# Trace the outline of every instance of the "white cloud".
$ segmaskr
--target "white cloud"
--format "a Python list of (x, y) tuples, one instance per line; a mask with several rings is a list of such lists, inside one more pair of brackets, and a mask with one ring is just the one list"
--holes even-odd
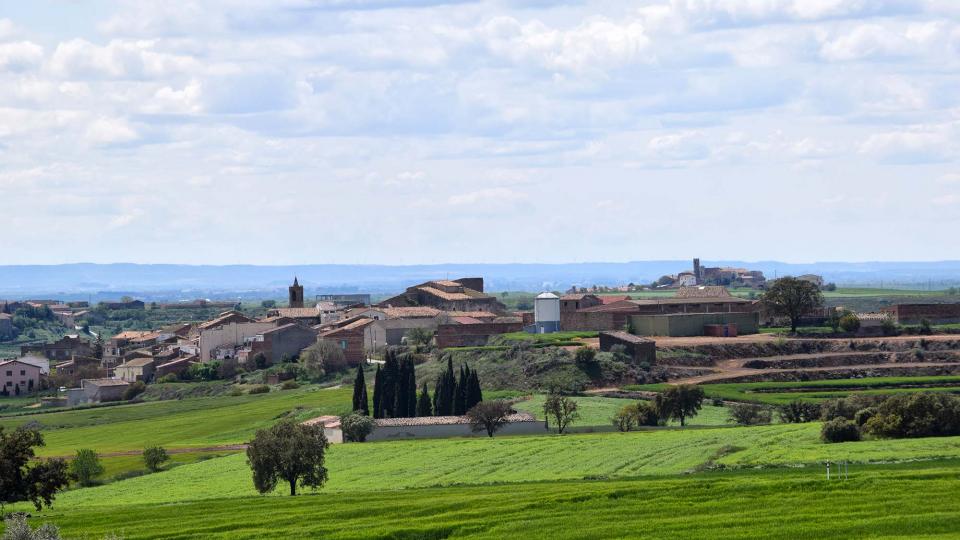
[(474, 205), (480, 203), (513, 203), (527, 199), (527, 195), (523, 193), (507, 188), (500, 187), (496, 188), (483, 189), (450, 196), (447, 201), (450, 206), (463, 206)]
[(705, 141), (704, 133), (697, 131), (680, 132), (654, 137), (648, 142), (647, 147), (654, 157), (670, 160), (699, 160), (707, 158), (710, 154), (710, 150)]
[(40, 45), (27, 41), (19, 41), (21, 42), (0, 43), (0, 72), (7, 70), (14, 71), (18, 71), (28, 69), (35, 67), (41, 63), (43, 59), (43, 49)]
[(860, 152), (874, 156), (883, 162), (905, 164), (939, 162), (957, 158), (956, 149), (955, 129), (951, 126), (943, 126), (917, 126), (904, 130), (872, 134), (860, 145)]
[(79, 79), (92, 78), (135, 79), (168, 77), (192, 72), (198, 68), (198, 62), (191, 57), (155, 51), (156, 42), (149, 40), (128, 41), (120, 40), (112, 40), (108, 44), (100, 46), (83, 39), (73, 39), (58, 44), (49, 61), (49, 70), (58, 77)]
[(137, 133), (126, 120), (118, 118), (109, 118), (101, 117), (90, 122), (85, 131), (84, 136), (85, 141), (94, 145), (106, 145), (136, 141), (139, 137)]

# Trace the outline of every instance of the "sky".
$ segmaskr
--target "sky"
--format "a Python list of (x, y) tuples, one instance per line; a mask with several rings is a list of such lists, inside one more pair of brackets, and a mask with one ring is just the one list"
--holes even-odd
[(556, 0), (212, 0), (201, 2), (0, 0), (0, 264), (91, 262), (251, 264), (631, 261), (688, 258), (791, 261), (960, 260), (960, 3), (953, 0), (703, 0), (624, 1)]

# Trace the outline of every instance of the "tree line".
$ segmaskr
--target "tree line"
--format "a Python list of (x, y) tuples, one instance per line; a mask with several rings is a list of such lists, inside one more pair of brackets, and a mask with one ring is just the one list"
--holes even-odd
[(369, 400), (363, 365), (358, 366), (354, 382), (352, 405), (354, 412), (375, 418), (402, 418), (411, 417), (463, 415), (484, 400), (478, 373), (465, 364), (455, 371), (449, 357), (445, 370), (438, 375), (432, 397), (425, 382), (417, 393), (415, 366), (412, 359), (400, 357), (394, 349), (387, 349), (382, 367), (378, 365), (374, 374), (372, 408)]

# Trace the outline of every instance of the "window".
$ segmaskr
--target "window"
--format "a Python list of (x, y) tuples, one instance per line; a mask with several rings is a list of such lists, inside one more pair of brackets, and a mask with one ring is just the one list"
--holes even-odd
[(342, 350), (346, 350), (348, 345), (348, 344), (347, 340), (342, 340), (341, 339), (340, 344)]
[(13, 371), (11, 370), (7, 370), (6, 372), (6, 376), (13, 376)]
[(13, 386), (13, 382), (11, 381), (7, 381), (6, 386), (11, 387)]
[(26, 374), (25, 370), (21, 370), (20, 373), (21, 376), (25, 376)]

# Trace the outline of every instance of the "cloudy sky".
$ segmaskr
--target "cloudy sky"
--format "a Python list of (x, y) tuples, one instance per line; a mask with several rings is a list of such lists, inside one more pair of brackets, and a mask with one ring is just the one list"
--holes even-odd
[(94, 261), (293, 264), (320, 263), (537, 262), (614, 261), (683, 258), (808, 261), (960, 259), (960, 3), (953, 0), (666, 0), (662, 1), (440, 0), (212, 0), (201, 2), (0, 1), (0, 264)]

